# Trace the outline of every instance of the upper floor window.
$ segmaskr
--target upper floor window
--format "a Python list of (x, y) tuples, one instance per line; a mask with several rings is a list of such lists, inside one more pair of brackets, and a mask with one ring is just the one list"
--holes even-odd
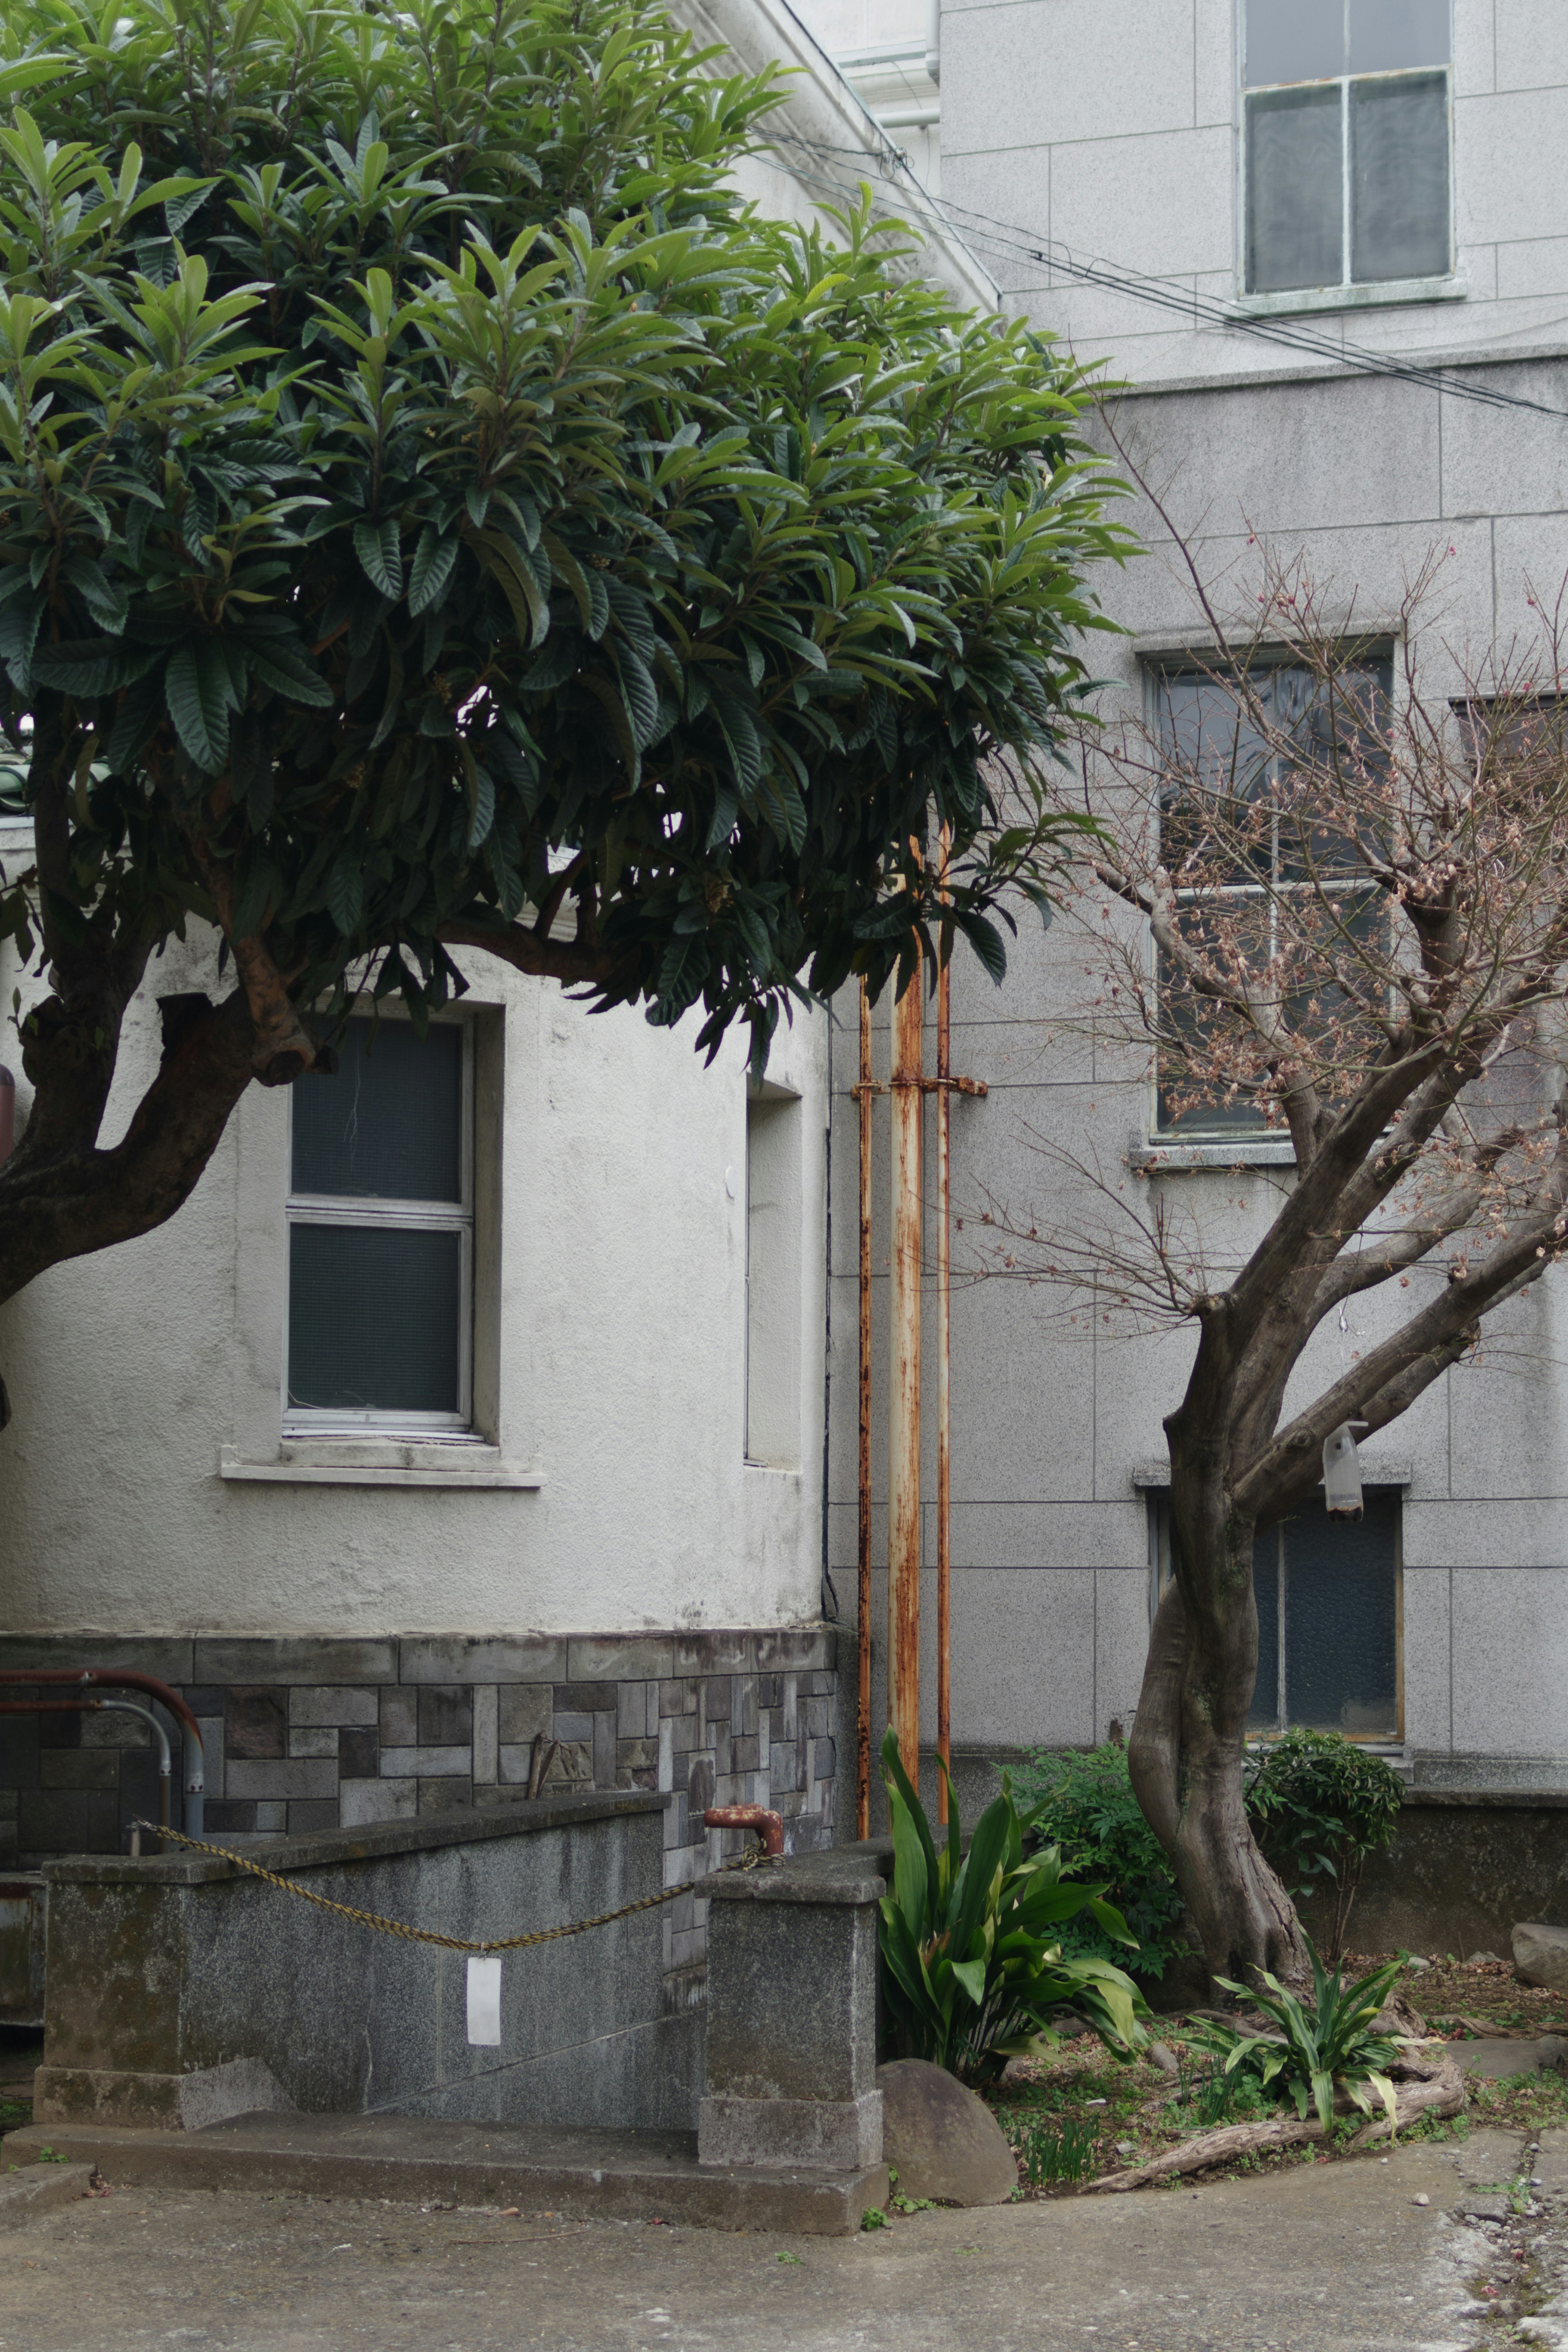
[(1449, 110), (1450, 0), (1244, 0), (1245, 282), (1249, 294), (1327, 289), (1447, 277), (1452, 270)]
[[(1290, 1027), (1303, 1036), (1324, 1035), (1343, 1015), (1344, 1001), (1325, 970), (1335, 938), (1372, 940), (1385, 919), (1382, 895), (1368, 884), (1359, 846), (1322, 821), (1312, 779), (1341, 760), (1369, 761), (1377, 758), (1376, 729), (1392, 693), (1392, 661), (1359, 654), (1336, 671), (1332, 689), (1304, 667), (1284, 661), (1249, 665), (1244, 684), (1220, 671), (1162, 671), (1156, 680), (1164, 785), (1160, 813), (1161, 856), (1175, 882), (1176, 919), (1185, 935), (1214, 962), (1245, 967)], [(1155, 1118), (1160, 1134), (1195, 1139), (1251, 1135), (1281, 1123), (1264, 1059), (1252, 1054), (1240, 1025), (1192, 989), (1162, 958), (1156, 976), (1161, 1023)]]
[(470, 1421), (474, 1203), (469, 1024), (434, 1022), (423, 1042), (405, 1021), (350, 1021), (334, 1077), (306, 1076), (294, 1087), (289, 1200), (287, 1421), (293, 1430), (389, 1428), (430, 1432), (463, 1427)]

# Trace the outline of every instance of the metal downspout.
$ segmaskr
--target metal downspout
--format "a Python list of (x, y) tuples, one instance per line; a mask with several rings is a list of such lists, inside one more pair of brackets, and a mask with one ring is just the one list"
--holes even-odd
[[(938, 1190), (936, 1235), (936, 1370), (937, 1402), (936, 1501), (936, 1601), (937, 1614), (936, 1745), (943, 1764), (950, 1767), (950, 1580), (951, 1560), (950, 1517), (951, 1451), (950, 1444), (950, 951), (941, 961), (937, 981), (936, 1117)], [(948, 1774), (938, 1772), (937, 1822), (945, 1823), (948, 1817)], [(947, 898), (946, 882), (950, 847), (950, 830), (944, 825), (941, 841), (942, 901)]]
[(187, 1834), (199, 1837), (204, 1832), (204, 1745), (195, 1716), (177, 1692), (160, 1679), (130, 1670), (66, 1668), (62, 1669), (0, 1670), (0, 1685), (45, 1686), (65, 1684), (80, 1686), (136, 1689), (158, 1701), (182, 1726), (183, 1760), (183, 1825)]
[(918, 961), (894, 1007), (892, 1075), (892, 1216), (890, 1291), (888, 1524), (889, 1593), (888, 1712), (905, 1771), (919, 1788), (919, 1650), (921, 1541), (920, 1485), (921, 1455), (920, 1389), (922, 1235), (921, 1155), (924, 1013), (921, 968)]

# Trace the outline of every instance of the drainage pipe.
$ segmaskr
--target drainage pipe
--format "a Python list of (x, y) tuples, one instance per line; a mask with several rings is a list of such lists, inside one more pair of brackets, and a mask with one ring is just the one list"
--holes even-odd
[(756, 1828), (761, 1832), (766, 1853), (770, 1857), (780, 1857), (783, 1853), (783, 1820), (778, 1812), (755, 1804), (736, 1804), (706, 1809), (703, 1815), (705, 1828), (715, 1830), (736, 1828)]
[[(152, 1710), (128, 1699), (107, 1697), (60, 1697), (23, 1701), (0, 1701), (0, 1714), (120, 1711), (131, 1714), (151, 1725), (159, 1747), (158, 1821), (160, 1831), (166, 1831), (171, 1823), (172, 1755), (168, 1736)], [(139, 1832), (132, 1831), (132, 1853), (139, 1852)]]
[[(951, 1560), (950, 1505), (950, 942), (946, 940), (937, 979), (936, 1118), (938, 1191), (936, 1234), (936, 1371), (937, 1404), (936, 1493), (936, 1606), (937, 1612), (936, 1746), (943, 1765), (950, 1767), (950, 1580)], [(942, 827), (940, 902), (948, 903), (946, 882), (951, 840), (950, 828)], [(939, 1824), (948, 1819), (948, 1772), (938, 1771), (937, 1814)]]
[(918, 957), (894, 1007), (892, 1073), (892, 1216), (890, 1280), (888, 1528), (889, 1587), (888, 1714), (905, 1772), (919, 1788), (921, 1507), (921, 1351), (923, 1048), (924, 1019), (921, 965)]
[(141, 1691), (162, 1705), (182, 1725), (183, 1769), (183, 1826), (189, 1836), (202, 1837), (204, 1827), (204, 1745), (197, 1719), (179, 1693), (157, 1678), (130, 1670), (89, 1669), (0, 1670), (0, 1685), (128, 1688)]
[(859, 1084), (855, 1091), (859, 1112), (859, 1297), (857, 1550), (857, 1712), (856, 1802), (857, 1837), (863, 1841), (870, 1836), (871, 1735), (871, 1567), (872, 1536), (871, 1473), (872, 1396), (873, 1096), (872, 1027), (869, 992), (863, 977), (859, 987)]

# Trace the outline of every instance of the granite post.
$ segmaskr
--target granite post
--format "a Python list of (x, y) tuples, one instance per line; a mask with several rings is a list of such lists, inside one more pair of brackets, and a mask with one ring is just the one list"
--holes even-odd
[(698, 2154), (701, 2164), (844, 2170), (880, 2166), (883, 2142), (883, 2096), (876, 2087), (877, 1903), (886, 1885), (863, 1857), (841, 1852), (773, 1863), (709, 1879), (700, 1891), (710, 1899), (706, 2095), (698, 2108)]

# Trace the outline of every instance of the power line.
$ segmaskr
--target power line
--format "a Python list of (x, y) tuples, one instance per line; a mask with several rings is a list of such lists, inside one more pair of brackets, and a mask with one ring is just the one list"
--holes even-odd
[[(1058, 241), (1035, 242), (1021, 226), (930, 194), (889, 142), (888, 152), (903, 177), (862, 170), (859, 175), (889, 189), (915, 194), (925, 207), (962, 242), (1020, 256), (1051, 272), (1180, 316), (1191, 323), (1239, 332), (1362, 373), (1385, 376), (1477, 404), (1505, 410), (1520, 410), (1568, 422), (1568, 410), (1471, 382), (1445, 368), (1427, 367), (1365, 346), (1338, 341), (1298, 320), (1236, 311), (1220, 301), (1100, 260), (1081, 260)], [(867, 163), (865, 150), (834, 146), (778, 132), (767, 143)], [(791, 163), (789, 168), (803, 181), (842, 194), (842, 182), (806, 173)]]

